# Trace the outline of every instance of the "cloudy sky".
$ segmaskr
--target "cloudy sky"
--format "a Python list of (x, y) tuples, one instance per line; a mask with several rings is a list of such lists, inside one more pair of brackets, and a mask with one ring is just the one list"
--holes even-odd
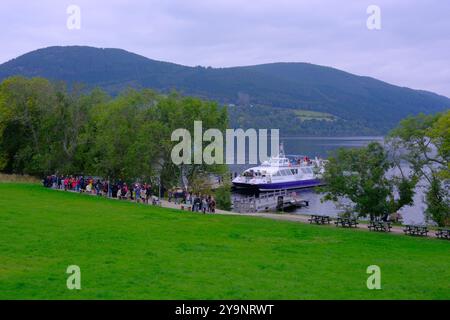
[[(84, 45), (120, 48), (140, 54), (150, 58), (194, 66), (198, 65), (220, 67), (284, 61), (295, 62), (307, 62), (335, 67), (357, 74), (371, 76), (394, 84), (433, 91), (450, 97), (450, 0), (335, 0), (127, 0), (110, 0), (106, 1), (76, 0), (69, 1), (59, 0), (0, 0), (0, 64), (31, 50), (54, 45)], [(367, 9), (369, 5), (377, 5), (381, 11), (381, 30), (368, 30), (366, 23), (368, 18)], [(67, 29), (68, 5), (77, 5), (81, 10), (81, 29)]]

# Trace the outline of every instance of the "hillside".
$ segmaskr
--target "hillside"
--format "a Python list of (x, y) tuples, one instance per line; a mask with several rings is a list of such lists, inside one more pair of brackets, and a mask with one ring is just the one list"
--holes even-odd
[[(427, 239), (270, 220), (245, 216), (205, 215), (90, 196), (45, 189), (39, 185), (0, 183), (0, 299), (447, 299), (450, 273), (447, 241)], [(382, 290), (368, 290), (366, 268), (371, 265), (379, 265), (382, 271)], [(68, 290), (66, 286), (68, 265), (78, 265), (81, 271), (81, 290)]]
[[(230, 113), (233, 127), (251, 127), (282, 128), (282, 134), (302, 134), (306, 135), (321, 134), (329, 135), (340, 134), (384, 134), (400, 120), (410, 114), (438, 112), (450, 108), (450, 99), (433, 93), (395, 86), (372, 78), (359, 76), (332, 68), (304, 63), (276, 63), (243, 67), (221, 68), (190, 67), (153, 60), (119, 49), (103, 49), (88, 47), (73, 46), (69, 47), (50, 47), (31, 52), (0, 65), (0, 80), (12, 75), (39, 76), (55, 80), (63, 80), (69, 83), (82, 82), (91, 87), (100, 86), (112, 94), (116, 94), (128, 87), (142, 88), (147, 87), (166, 92), (175, 89), (183, 93), (216, 100), (222, 104), (231, 104)], [(325, 120), (322, 116), (305, 118), (301, 115), (309, 111), (327, 115)]]

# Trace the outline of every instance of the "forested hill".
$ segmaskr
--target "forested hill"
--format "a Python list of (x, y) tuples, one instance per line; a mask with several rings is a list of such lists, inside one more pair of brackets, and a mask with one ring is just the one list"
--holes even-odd
[(90, 87), (98, 86), (115, 95), (128, 87), (142, 88), (147, 87), (166, 92), (175, 89), (183, 93), (216, 100), (223, 104), (231, 104), (230, 111), (231, 126), (250, 127), (280, 128), (282, 134), (317, 135), (384, 134), (401, 119), (411, 114), (437, 112), (450, 108), (450, 99), (433, 93), (395, 86), (369, 77), (358, 76), (332, 68), (304, 63), (278, 63), (231, 68), (191, 67), (153, 60), (119, 49), (103, 49), (79, 46), (51, 47), (31, 52), (0, 65), (0, 80), (13, 75), (21, 75), (29, 77), (39, 76), (55, 80), (63, 80), (69, 83), (80, 82)]

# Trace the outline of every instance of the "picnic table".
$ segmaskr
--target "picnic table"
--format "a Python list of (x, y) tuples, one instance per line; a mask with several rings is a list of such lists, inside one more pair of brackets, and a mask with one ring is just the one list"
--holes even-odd
[(337, 218), (335, 222), (335, 223), (337, 227), (340, 225), (343, 227), (347, 227), (351, 228), (352, 227), (357, 228), (358, 223), (356, 219), (354, 218)]
[(436, 236), (441, 239), (445, 239), (450, 240), (450, 229), (440, 228), (439, 228), (436, 233)]
[(392, 226), (390, 221), (371, 220), (369, 223), (368, 227), (370, 231), (386, 232), (390, 232)]
[(406, 235), (421, 236), (427, 236), (428, 230), (427, 226), (415, 225), (405, 225), (404, 230), (403, 230)]
[(310, 224), (314, 223), (319, 224), (325, 224), (328, 223), (329, 225), (331, 220), (329, 216), (313, 215), (312, 214), (308, 220), (309, 222), (310, 220)]

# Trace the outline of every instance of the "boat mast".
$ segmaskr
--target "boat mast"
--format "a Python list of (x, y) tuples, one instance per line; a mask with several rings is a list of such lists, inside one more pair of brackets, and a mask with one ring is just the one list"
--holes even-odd
[(280, 143), (279, 152), (279, 158), (284, 158), (285, 156), (284, 150), (284, 146), (282, 142)]

